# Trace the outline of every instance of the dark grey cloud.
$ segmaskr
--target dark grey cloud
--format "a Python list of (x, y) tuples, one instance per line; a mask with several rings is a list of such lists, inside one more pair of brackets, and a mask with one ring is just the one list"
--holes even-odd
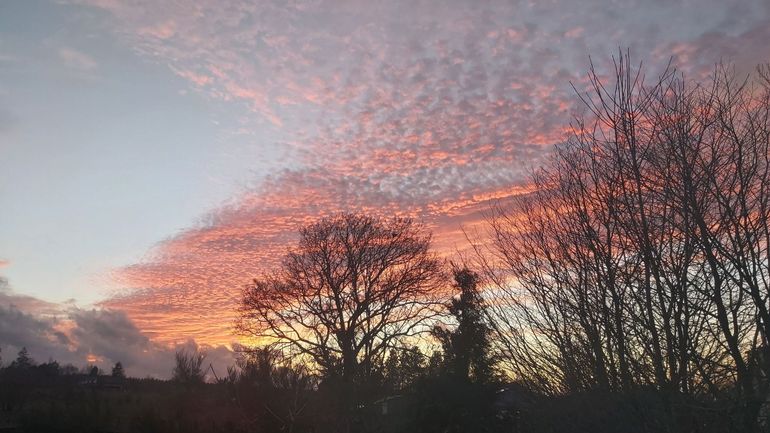
[[(152, 341), (136, 327), (124, 312), (101, 309), (86, 310), (64, 305), (52, 304), (29, 297), (11, 294), (7, 287), (0, 292), (0, 346), (4, 364), (10, 363), (21, 348), (25, 346), (36, 361), (43, 362), (52, 359), (62, 364), (70, 364), (81, 367), (92, 363), (107, 371), (119, 360), (130, 376), (169, 378), (173, 367), (175, 350), (186, 348), (199, 348), (194, 341), (190, 340), (171, 345), (162, 345)], [(200, 348), (208, 352), (208, 360), (216, 371), (223, 373), (234, 361), (233, 352), (225, 346)]]
[(66, 348), (69, 343), (69, 339), (62, 335), (57, 335), (52, 320), (42, 320), (21, 311), (13, 305), (8, 306), (0, 306), (0, 346), (6, 359), (9, 357), (9, 353), (14, 353), (22, 347), (27, 347), (30, 351), (46, 358), (54, 355), (49, 349), (52, 340)]

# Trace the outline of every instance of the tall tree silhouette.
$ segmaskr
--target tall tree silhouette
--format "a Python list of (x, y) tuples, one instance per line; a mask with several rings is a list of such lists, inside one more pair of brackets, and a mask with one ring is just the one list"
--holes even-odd
[(451, 375), (464, 380), (471, 379), (478, 382), (487, 382), (493, 377), (493, 361), (491, 356), (489, 338), (490, 330), (485, 322), (484, 305), (478, 286), (479, 280), (478, 274), (466, 268), (454, 270), (455, 287), (461, 292), (451, 302), (447, 309), (457, 323), (456, 328), (450, 330), (444, 327), (435, 327), (433, 333), (439, 340), (443, 347), (445, 365)]

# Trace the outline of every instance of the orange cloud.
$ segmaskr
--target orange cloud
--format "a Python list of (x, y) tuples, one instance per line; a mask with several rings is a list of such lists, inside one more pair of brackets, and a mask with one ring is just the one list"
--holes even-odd
[(172, 343), (188, 338), (210, 345), (227, 344), (233, 341), (232, 324), (241, 288), (253, 278), (276, 267), (282, 256), (293, 243), (298, 228), (326, 214), (341, 210), (359, 210), (386, 216), (392, 215), (411, 216), (424, 221), (435, 234), (435, 245), (440, 253), (451, 257), (465, 241), (461, 226), (477, 224), (483, 212), (492, 202), (528, 191), (521, 187), (496, 189), (468, 194), (461, 198), (439, 198), (422, 205), (403, 206), (395, 197), (390, 199), (376, 191), (376, 185), (363, 182), (358, 179), (337, 180), (322, 173), (287, 173), (268, 184), (263, 190), (242, 198), (238, 205), (220, 210), (209, 216), (212, 223), (191, 229), (160, 244), (150, 260), (118, 270), (116, 276), (125, 286), (138, 288), (104, 302), (102, 306), (125, 311), (145, 333), (158, 341)]
[[(599, 0), (549, 9), (550, 20), (536, 20), (545, 12), (537, 1), (513, 7), (510, 2), (494, 1), (479, 5), (464, 1), (442, 9), (429, 2), (394, 1), (375, 4), (350, 2), (208, 0), (164, 6), (149, 0), (76, 0), (108, 11), (137, 51), (167, 64), (206, 98), (243, 104), (249, 110), (239, 131), (281, 131), (287, 142), (264, 144), (266, 153), (283, 151), (292, 158), (261, 179), (259, 185), (207, 216), (206, 222), (159, 243), (147, 260), (114, 271), (122, 291), (103, 305), (125, 311), (143, 331), (160, 341), (178, 341), (191, 337), (208, 344), (231, 343), (233, 311), (241, 287), (253, 277), (274, 267), (293, 241), (297, 228), (331, 212), (357, 210), (376, 214), (411, 216), (423, 220), (435, 234), (435, 247), (448, 256), (466, 247), (462, 226), (478, 227), (488, 205), (527, 192), (526, 170), (539, 164), (549, 145), (563, 141), (576, 105), (570, 82), (579, 90), (588, 85), (584, 78), (589, 53), (603, 56), (632, 40), (638, 56), (676, 53), (688, 63), (683, 67), (698, 70), (705, 59), (712, 63), (719, 52), (733, 53), (742, 41), (766, 53), (769, 21), (760, 14), (726, 11), (753, 18), (734, 36), (701, 30), (670, 26), (687, 37), (661, 38), (661, 27), (639, 27), (633, 11), (648, 8), (648, 2), (634, 1), (620, 14)], [(591, 30), (599, 28), (627, 39), (592, 37)], [(673, 13), (660, 16), (690, 16)]]

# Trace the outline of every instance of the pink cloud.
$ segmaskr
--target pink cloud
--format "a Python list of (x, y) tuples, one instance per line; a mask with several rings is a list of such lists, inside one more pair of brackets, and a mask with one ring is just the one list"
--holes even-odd
[(172, 68), (176, 74), (185, 79), (191, 82), (197, 86), (202, 87), (210, 83), (212, 79), (209, 75), (201, 74), (188, 70), (179, 70)]
[[(159, 243), (147, 260), (114, 271), (123, 292), (103, 305), (124, 310), (149, 336), (166, 342), (189, 336), (212, 344), (230, 341), (232, 312), (240, 289), (252, 276), (270, 269), (292, 243), (297, 227), (338, 210), (358, 210), (383, 215), (409, 215), (425, 221), (436, 234), (436, 247), (447, 255), (466, 244), (460, 226), (480, 224), (482, 211), (493, 203), (526, 192), (525, 172), (540, 161), (549, 145), (564, 140), (576, 106), (570, 82), (582, 90), (589, 53), (604, 59), (620, 45), (633, 44), (633, 55), (657, 61), (676, 54), (684, 71), (699, 71), (723, 54), (744, 63), (767, 50), (769, 19), (760, 13), (747, 14), (711, 0), (714, 8), (743, 21), (739, 24), (712, 23), (713, 31), (704, 31), (699, 21), (667, 26), (681, 5), (657, 5), (663, 18), (653, 25), (639, 26), (638, 13), (650, 10), (649, 2), (633, 1), (618, 11), (597, 0), (548, 8), (535, 1), (515, 7), (508, 2), (457, 2), (448, 8), (428, 2), (253, 2), (230, 0), (161, 4), (148, 0), (78, 0), (111, 12), (125, 37), (138, 52), (166, 64), (206, 98), (242, 104), (248, 112), (240, 131), (278, 130), (288, 138), (282, 143), (265, 143), (265, 152), (285, 151), (293, 158), (264, 177), (259, 185), (209, 215), (205, 222)], [(596, 38), (595, 28), (618, 38)]]
[(147, 36), (152, 37), (163, 40), (168, 39), (174, 36), (176, 32), (176, 23), (172, 20), (168, 20), (166, 21), (152, 26), (144, 27), (138, 29), (138, 33), (143, 36)]

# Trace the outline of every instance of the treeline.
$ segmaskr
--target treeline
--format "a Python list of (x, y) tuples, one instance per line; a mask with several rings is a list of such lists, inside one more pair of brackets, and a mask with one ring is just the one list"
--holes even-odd
[[(50, 359), (46, 362), (41, 363), (37, 363), (30, 354), (26, 347), (22, 347), (15, 359), (8, 364), (4, 366), (2, 356), (0, 356), (0, 368), (7, 375), (32, 376), (36, 375), (45, 376), (75, 376), (79, 375), (98, 376), (106, 373), (97, 366), (92, 364), (88, 364), (81, 368), (79, 368), (72, 364), (61, 365), (57, 360)], [(113, 366), (111, 370), (111, 376), (117, 378), (126, 378), (125, 372), (122, 362), (118, 361)], [(0, 355), (2, 355), (1, 348), (0, 346)]]
[[(483, 322), (483, 307), (476, 273), (457, 268), (454, 273), (458, 296), (445, 306), (435, 305), (436, 312), (445, 307), (456, 326), (434, 324), (427, 332), (441, 343), (439, 348), (401, 345), (389, 348), (386, 355), (349, 381), (343, 376), (314, 369), (314, 365), (301, 357), (296, 357), (274, 345), (239, 349), (237, 364), (218, 374), (206, 361), (206, 351), (187, 349), (177, 351), (170, 381), (127, 378), (121, 363), (116, 363), (109, 375), (92, 365), (79, 370), (71, 366), (60, 367), (56, 360), (37, 364), (23, 348), (17, 358), (0, 371), (0, 428), (9, 431), (38, 432), (259, 432), (418, 431), (433, 432), (456, 431), (509, 431), (515, 420), (510, 401), (498, 407), (498, 393), (502, 383), (490, 357), (489, 330)], [(385, 227), (388, 223), (361, 216), (344, 216), (345, 221), (372, 221)]]

